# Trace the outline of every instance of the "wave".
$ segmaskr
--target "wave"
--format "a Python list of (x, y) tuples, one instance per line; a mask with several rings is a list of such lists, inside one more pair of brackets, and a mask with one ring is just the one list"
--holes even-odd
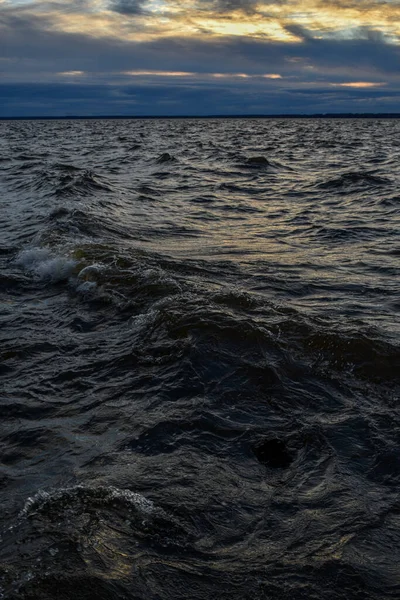
[(176, 158), (169, 153), (167, 152), (165, 152), (158, 156), (158, 157), (156, 160), (157, 164), (162, 164), (167, 163), (176, 162)]
[[(130, 579), (135, 580), (134, 574), (138, 564), (151, 565), (153, 555), (164, 556), (167, 563), (177, 553), (181, 553), (194, 537), (181, 526), (177, 520), (139, 493), (109, 485), (80, 485), (39, 492), (27, 500), (15, 523), (3, 533), (2, 560), (0, 568), (3, 590), (7, 598), (70, 598), (78, 594), (79, 598), (100, 598), (115, 599), (124, 597)], [(7, 562), (7, 549), (15, 543), (21, 548), (20, 560), (14, 566)], [(136, 592), (140, 593), (140, 585)]]
[(343, 242), (344, 241), (352, 241), (357, 242), (361, 240), (375, 240), (380, 238), (378, 237), (388, 237), (392, 232), (386, 227), (372, 227), (357, 225), (344, 224), (342, 228), (327, 226), (315, 227), (313, 235), (320, 238), (331, 241)]
[(57, 220), (62, 219), (69, 216), (71, 212), (68, 208), (60, 206), (52, 210), (48, 218), (51, 220)]
[[(392, 385), (397, 381), (400, 370), (399, 348), (368, 329), (358, 331), (344, 330), (338, 325), (325, 326), (302, 317), (286, 315), (273, 305), (263, 308), (257, 296), (229, 288), (204, 295), (187, 279), (187, 270), (182, 271), (179, 263), (175, 264), (150, 253), (129, 255), (119, 254), (114, 246), (92, 244), (72, 245), (66, 255), (57, 254), (57, 248), (31, 248), (23, 251), (15, 258), (15, 264), (39, 282), (52, 284), (67, 283), (69, 291), (79, 293), (86, 300), (112, 302), (116, 311), (125, 311), (133, 308), (140, 313), (156, 310), (157, 327), (167, 332), (169, 340), (188, 339), (197, 348), (208, 348), (211, 340), (215, 339), (215, 348), (225, 356), (224, 361), (232, 362), (232, 381), (238, 382), (247, 379), (251, 385), (269, 387), (283, 383), (287, 360), (301, 348), (300, 356), (321, 373), (328, 369), (369, 381)], [(266, 355), (276, 356), (270, 365), (248, 349), (245, 340), (265, 348)], [(265, 327), (253, 322), (250, 315), (254, 310), (265, 316)], [(10, 284), (23, 286), (25, 281), (13, 278)], [(237, 361), (237, 351), (243, 355), (243, 361)], [(286, 347), (289, 343), (294, 344), (291, 351)], [(276, 318), (279, 323), (278, 327), (272, 323)]]
[(332, 189), (351, 188), (356, 186), (367, 187), (377, 187), (389, 185), (392, 182), (388, 178), (379, 176), (373, 173), (362, 171), (354, 171), (345, 173), (336, 178), (321, 182), (317, 184), (320, 189)]
[(105, 191), (112, 192), (113, 190), (110, 184), (90, 170), (84, 170), (74, 174), (70, 173), (60, 176), (58, 181), (55, 186), (54, 193), (57, 196), (70, 196), (91, 194), (97, 191)]
[[(317, 120), (145, 120), (21, 122), (2, 151), (13, 161), (0, 164), (2, 220), (0, 258), (1, 333), (0, 368), (4, 383), (0, 397), (2, 464), (0, 468), (1, 502), (0, 593), (8, 600), (84, 600), (229, 598), (233, 600), (324, 598), (328, 600), (380, 599), (399, 596), (398, 556), (389, 550), (398, 546), (399, 422), (397, 411), (400, 367), (396, 238), (397, 122)], [(48, 158), (30, 159), (42, 149), (51, 149)], [(374, 153), (386, 159), (374, 165)], [(169, 145), (165, 154), (158, 141)]]
[(140, 184), (137, 189), (137, 191), (141, 194), (146, 195), (144, 196), (158, 197), (162, 196), (161, 192), (153, 186), (151, 186), (147, 184)]
[(52, 510), (60, 510), (64, 511), (71, 505), (78, 502), (92, 509), (98, 506), (106, 507), (111, 505), (114, 509), (118, 505), (124, 505), (130, 509), (134, 509), (144, 514), (151, 514), (155, 509), (154, 503), (139, 494), (127, 489), (122, 490), (113, 486), (96, 486), (91, 487), (80, 485), (68, 488), (62, 488), (51, 492), (39, 491), (35, 496), (28, 498), (20, 514), (20, 517), (29, 517), (44, 513), (48, 514)]
[(249, 167), (259, 168), (263, 168), (271, 166), (271, 163), (266, 157), (262, 156), (251, 156), (246, 160), (245, 165)]
[(68, 280), (73, 273), (77, 264), (75, 260), (71, 257), (55, 256), (51, 250), (47, 248), (30, 248), (21, 252), (16, 259), (16, 265), (20, 267), (27, 272), (32, 274), (40, 280), (47, 281), (55, 283)]
[(273, 327), (273, 331), (288, 336), (284, 344), (292, 342), (293, 346), (293, 353), (301, 360), (306, 359), (312, 369), (321, 374), (328, 373), (341, 373), (350, 379), (355, 376), (359, 381), (363, 380), (395, 388), (400, 380), (400, 347), (396, 344), (382, 339), (371, 330), (348, 331), (334, 326), (325, 326), (302, 319), (294, 320), (289, 318), (281, 321), (278, 325)]
[(20, 181), (16, 178), (15, 183), (15, 189), (21, 190), (28, 190), (33, 189), (46, 195), (52, 195), (58, 197), (81, 197), (101, 192), (113, 192), (114, 190), (111, 184), (104, 175), (100, 175), (89, 169), (82, 168), (67, 164), (57, 163), (47, 168), (35, 169), (33, 163), (27, 163), (26, 168), (31, 170), (32, 173), (30, 181), (26, 177)]

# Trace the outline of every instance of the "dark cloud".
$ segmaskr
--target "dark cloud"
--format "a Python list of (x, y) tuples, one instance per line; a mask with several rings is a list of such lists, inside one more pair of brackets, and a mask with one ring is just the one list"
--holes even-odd
[(285, 23), (284, 28), (287, 32), (295, 36), (303, 41), (310, 41), (314, 39), (314, 35), (307, 29), (303, 26), (296, 23)]
[(1, 62), (3, 80), (9, 75), (40, 79), (40, 72), (56, 73), (62, 71), (81, 70), (93, 73), (109, 73), (137, 69), (153, 69), (170, 71), (267, 73), (276, 72), (289, 76), (296, 76), (310, 80), (314, 78), (311, 67), (318, 74), (333, 71), (339, 75), (357, 76), (364, 79), (372, 76), (384, 78), (399, 76), (400, 47), (393, 44), (387, 44), (371, 30), (366, 30), (364, 39), (341, 40), (312, 38), (305, 29), (287, 25), (290, 30), (301, 36), (302, 42), (287, 43), (235, 36), (203, 38), (163, 38), (141, 43), (110, 38), (96, 38), (82, 34), (70, 34), (53, 30), (44, 18), (2, 14), (0, 18), (2, 57), (9, 60)]
[(240, 11), (248, 15), (255, 14), (255, 13), (264, 14), (264, 7), (270, 5), (279, 5), (286, 4), (288, 0), (263, 0), (261, 9), (259, 5), (260, 4), (259, 0), (198, 0), (196, 6), (201, 10), (205, 10), (214, 15), (222, 14), (224, 15), (236, 11)]
[(365, 39), (372, 42), (379, 44), (383, 44), (387, 43), (386, 36), (380, 31), (365, 26), (363, 27), (357, 27), (354, 31), (354, 37), (361, 39)]
[(317, 89), (275, 89), (272, 84), (266, 87), (259, 82), (253, 81), (248, 84), (227, 82), (223, 83), (206, 81), (189, 83), (168, 81), (164, 83), (138, 83), (134, 85), (78, 85), (56, 84), (0, 84), (0, 95), (1, 117), (14, 116), (99, 116), (103, 115), (130, 116), (224, 115), (243, 114), (299, 114), (353, 112), (398, 112), (400, 92), (384, 90), (370, 90), (324, 87)]
[(214, 14), (220, 14), (229, 13), (233, 11), (241, 11), (247, 14), (252, 14), (256, 12), (257, 6), (257, 0), (201, 0), (197, 3), (199, 8), (205, 10)]
[[(45, 16), (39, 17), (19, 12), (3, 11), (0, 16), (2, 98), (0, 102), (0, 115), (51, 114), (193, 114), (261, 112), (323, 112), (364, 110), (363, 105), (370, 103), (369, 109), (380, 111), (398, 111), (399, 69), (400, 47), (388, 43), (371, 29), (364, 28), (362, 39), (314, 39), (308, 31), (291, 23), (286, 29), (294, 33), (303, 41), (287, 43), (242, 37), (164, 38), (140, 43), (109, 38), (97, 38), (82, 34), (70, 34), (55, 30)], [(280, 73), (280, 80), (246, 79), (239, 82), (233, 78), (221, 80), (200, 75), (214, 72), (246, 74)], [(183, 71), (197, 74), (190, 78), (165, 78), (149, 75), (145, 78), (125, 76), (123, 72), (136, 70)], [(329, 85), (351, 81), (371, 81), (387, 83), (384, 87), (357, 90)], [(84, 71), (85, 75), (65, 79), (59, 72)]]
[(145, 5), (146, 0), (115, 0), (109, 4), (109, 9), (120, 14), (136, 16), (145, 14), (146, 12), (143, 8), (144, 3)]

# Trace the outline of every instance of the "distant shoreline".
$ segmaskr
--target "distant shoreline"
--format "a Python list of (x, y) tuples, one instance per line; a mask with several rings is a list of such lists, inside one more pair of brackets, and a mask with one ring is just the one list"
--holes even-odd
[(327, 113), (325, 114), (317, 113), (315, 114), (242, 114), (226, 115), (169, 115), (161, 116), (119, 115), (108, 115), (86, 116), (77, 115), (59, 116), (16, 116), (0, 117), (0, 121), (33, 120), (151, 120), (174, 119), (274, 119), (400, 119), (400, 113)]

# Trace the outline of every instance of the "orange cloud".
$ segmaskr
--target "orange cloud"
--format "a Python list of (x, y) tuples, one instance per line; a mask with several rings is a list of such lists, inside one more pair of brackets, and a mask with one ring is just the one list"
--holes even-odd
[(85, 72), (83, 71), (75, 70), (73, 71), (69, 71), (59, 72), (58, 75), (69, 77), (81, 76), (85, 74)]
[(257, 74), (235, 73), (211, 73), (210, 75), (215, 78), (246, 78), (244, 79), (252, 78), (256, 78), (261, 77), (269, 79), (280, 79), (283, 77), (279, 74), (263, 74), (261, 75)]
[(383, 82), (350, 82), (346, 83), (335, 83), (330, 85), (341, 87), (362, 88), (379, 87), (385, 85), (385, 83)]
[(147, 70), (134, 70), (130, 71), (126, 71), (121, 74), (132, 76), (153, 76), (174, 77), (182, 77), (191, 76), (194, 74), (190, 72), (171, 71)]

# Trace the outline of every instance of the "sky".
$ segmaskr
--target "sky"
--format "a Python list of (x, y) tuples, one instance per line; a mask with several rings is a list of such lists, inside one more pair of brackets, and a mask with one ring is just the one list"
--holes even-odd
[(242, 0), (12, 0), (0, 0), (0, 117), (21, 116), (95, 116), (99, 115), (132, 116), (343, 113), (400, 112), (400, 0)]

